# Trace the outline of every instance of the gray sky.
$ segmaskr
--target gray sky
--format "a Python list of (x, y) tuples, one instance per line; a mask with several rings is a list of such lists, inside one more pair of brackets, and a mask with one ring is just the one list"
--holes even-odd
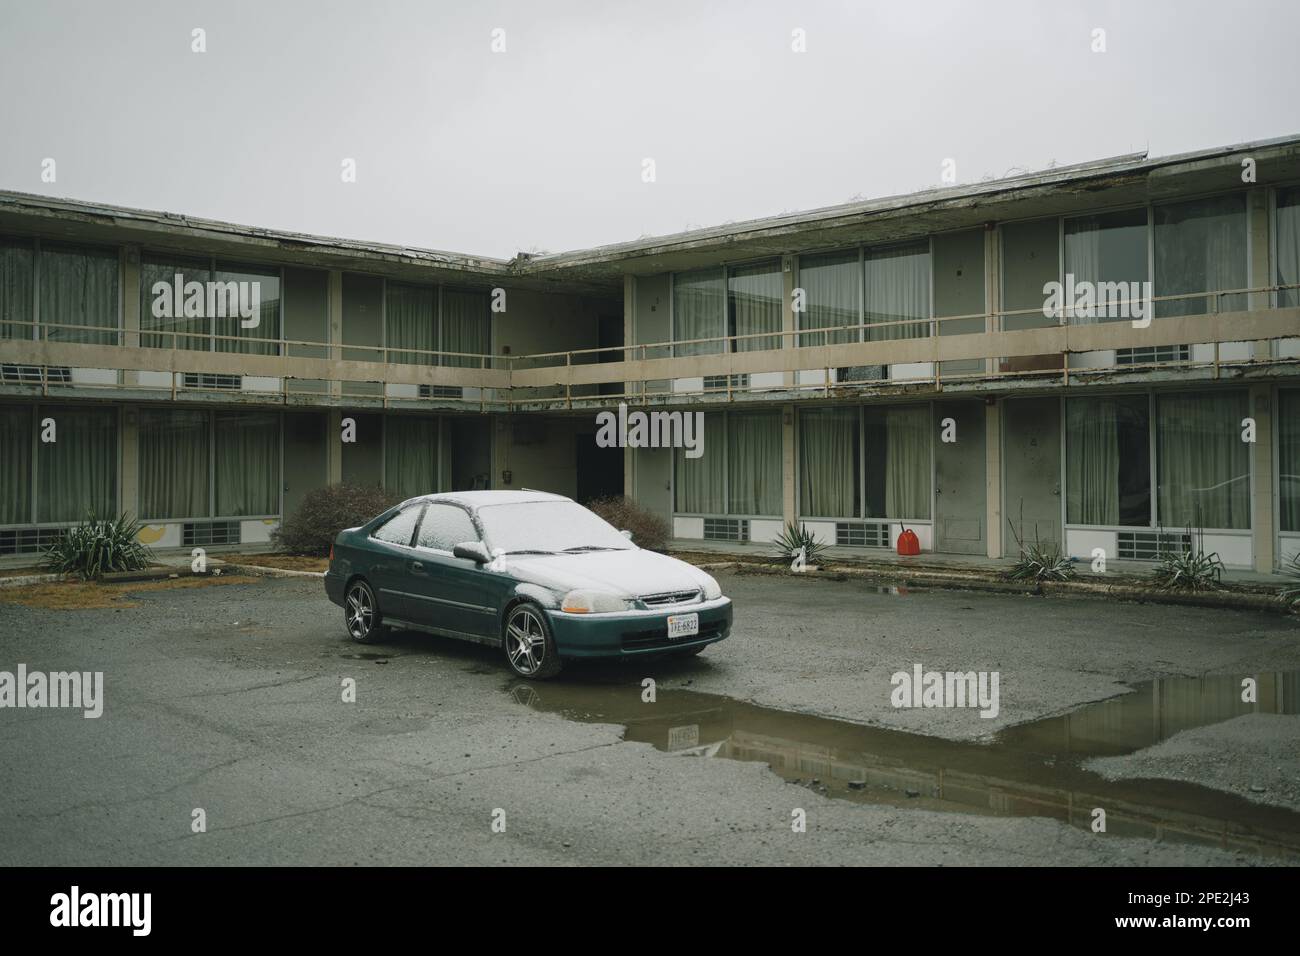
[[(1300, 5), (1293, 0), (1123, 0), (970, 0), (656, 2), (420, 2), (416, 0), (43, 2), (0, 0), (0, 188), (177, 212), (269, 227), (507, 257), (520, 250), (559, 251), (940, 185), (942, 162), (953, 158), (959, 183), (1149, 148), (1153, 156), (1300, 132)], [(42, 159), (56, 159), (57, 182), (41, 182)], [(356, 159), (356, 183), (341, 182), (342, 159)], [(206, 30), (206, 53), (191, 53), (193, 28)], [(1094, 28), (1105, 29), (1105, 53), (1092, 53)], [(806, 53), (792, 52), (793, 30), (805, 30)], [(505, 52), (492, 52), (493, 29), (505, 30)], [(642, 181), (645, 158), (654, 159), (656, 182)]]

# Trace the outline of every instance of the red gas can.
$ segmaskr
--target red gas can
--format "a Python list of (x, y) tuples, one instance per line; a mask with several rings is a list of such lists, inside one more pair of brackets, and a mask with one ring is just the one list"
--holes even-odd
[(900, 534), (897, 541), (897, 553), (901, 556), (909, 556), (918, 555), (920, 551), (919, 539), (912, 530), (904, 528)]

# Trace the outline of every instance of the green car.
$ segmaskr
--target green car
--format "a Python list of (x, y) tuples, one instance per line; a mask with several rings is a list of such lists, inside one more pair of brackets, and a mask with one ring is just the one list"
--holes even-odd
[(405, 501), (362, 526), (338, 533), (324, 582), (329, 599), (344, 608), (346, 629), (353, 640), (366, 643), (382, 638), (389, 628), (415, 629), (503, 648), (507, 663), (518, 676), (543, 680), (558, 673), (565, 658), (624, 657), (652, 654), (693, 655), (729, 635), (733, 608), (713, 577), (685, 562), (637, 547), (630, 538), (581, 505), (559, 495), (527, 491), (474, 491), (424, 496)]

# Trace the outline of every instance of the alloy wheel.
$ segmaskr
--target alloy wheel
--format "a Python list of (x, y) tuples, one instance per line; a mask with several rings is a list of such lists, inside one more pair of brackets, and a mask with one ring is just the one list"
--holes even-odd
[(350, 589), (347, 596), (346, 621), (348, 632), (354, 640), (363, 641), (371, 632), (375, 614), (373, 597), (368, 586), (359, 582)]
[(521, 607), (513, 611), (509, 619), (506, 630), (507, 653), (512, 666), (520, 675), (529, 676), (536, 674), (542, 667), (545, 662), (546, 650), (546, 634), (542, 623), (535, 611), (527, 607)]

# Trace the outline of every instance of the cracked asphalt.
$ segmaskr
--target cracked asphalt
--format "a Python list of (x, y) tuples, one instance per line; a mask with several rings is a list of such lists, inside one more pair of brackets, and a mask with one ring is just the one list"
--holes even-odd
[[(1101, 836), (1044, 819), (979, 816), (836, 801), (784, 782), (760, 764), (675, 756), (622, 738), (622, 727), (582, 722), (528, 708), (511, 693), (517, 686), (494, 650), (408, 633), (377, 646), (352, 645), (317, 579), (290, 579), (139, 594), (132, 609), (56, 611), (1, 605), (0, 669), (104, 671), (105, 715), (96, 721), (69, 710), (0, 709), (0, 864), (104, 865), (631, 864), (947, 864), (1194, 865), (1254, 862), (1210, 847)], [(1157, 676), (1300, 666), (1300, 628), (1285, 616), (956, 592), (892, 596), (855, 583), (723, 574), (719, 580), (737, 602), (736, 634), (695, 661), (571, 667), (560, 679), (614, 681), (639, 696), (642, 678), (769, 705), (963, 740), (1124, 691), (1123, 683)], [(888, 705), (888, 675), (917, 661), (933, 669), (1001, 668), (1003, 704), (997, 721), (981, 720), (970, 711), (896, 711)], [(793, 809), (806, 810), (807, 832), (791, 832)], [(356, 703), (341, 699), (347, 678), (356, 681)], [(195, 810), (203, 810), (206, 832), (193, 832)]]

